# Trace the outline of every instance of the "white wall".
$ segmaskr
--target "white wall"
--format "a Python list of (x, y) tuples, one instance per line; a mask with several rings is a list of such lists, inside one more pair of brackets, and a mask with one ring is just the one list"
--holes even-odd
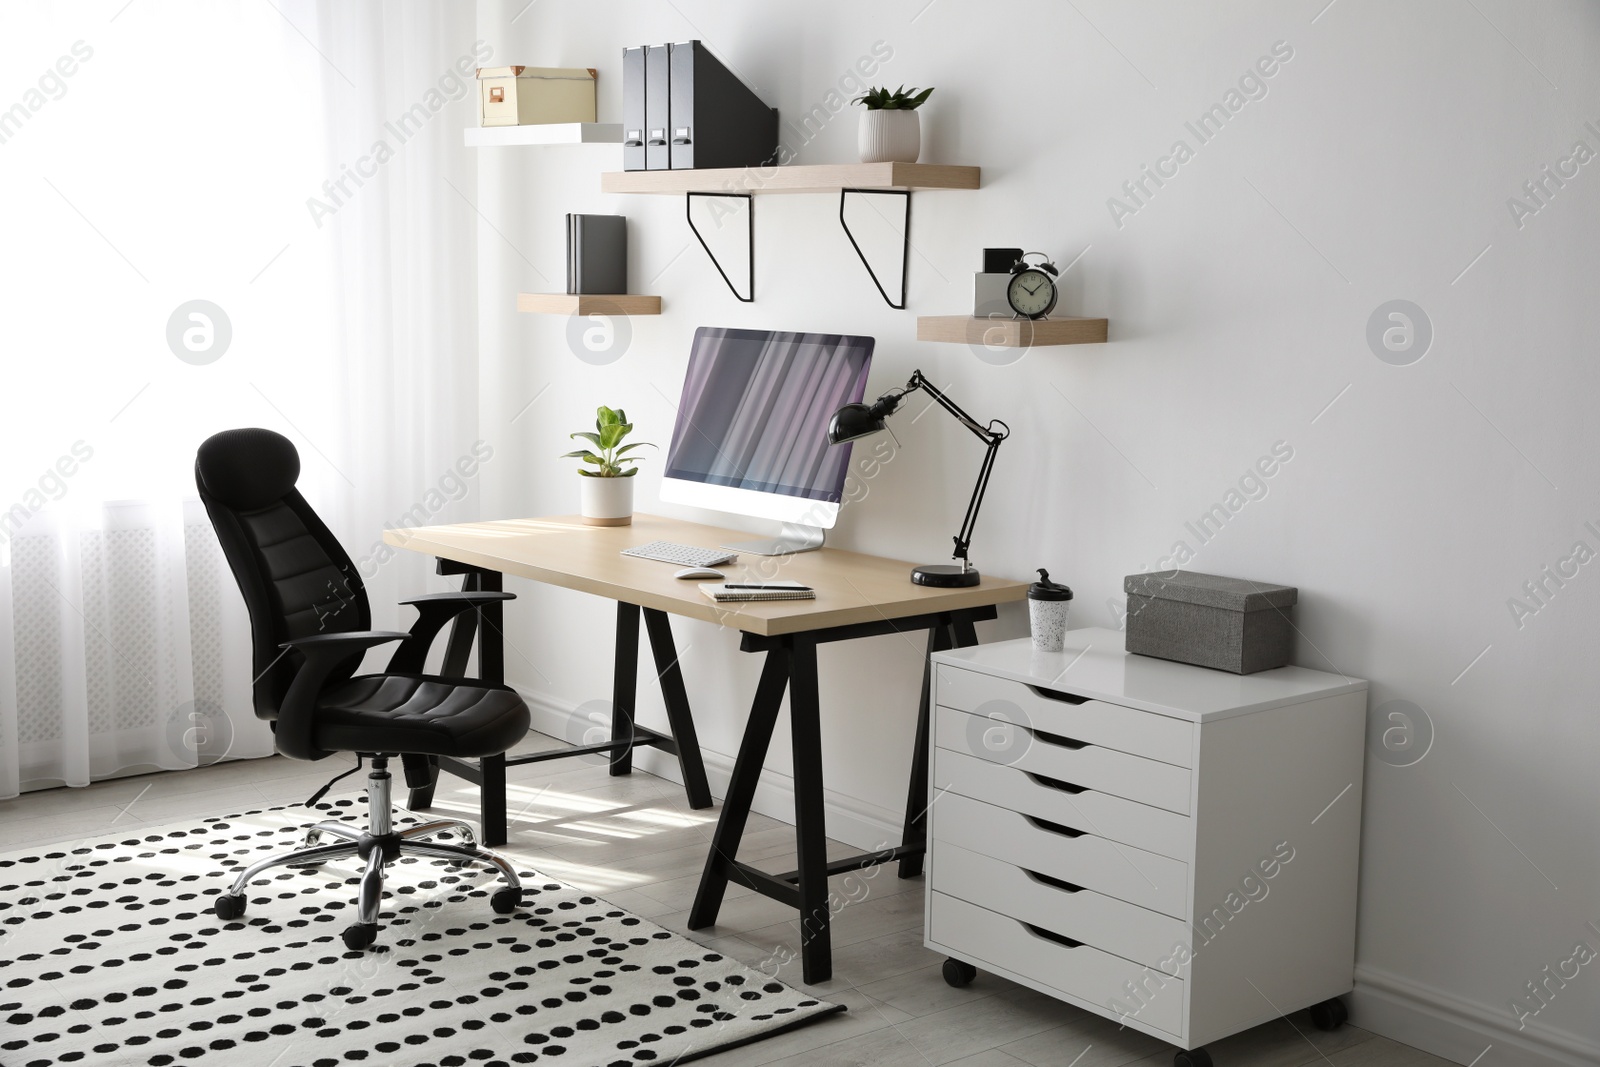
[[(987, 572), (1023, 578), (1041, 564), (1075, 587), (1078, 623), (1117, 626), (1121, 576), (1156, 565), (1256, 462), (1283, 441), (1294, 454), (1193, 558), (1192, 567), (1299, 586), (1297, 662), (1372, 679), (1374, 706), (1405, 699), (1424, 709), (1436, 737), (1413, 767), (1369, 757), (1362, 875), (1359, 1018), (1467, 1063), (1493, 1042), (1483, 1067), (1518, 1061), (1524, 1047), (1600, 1062), (1600, 961), (1582, 968), (1519, 1033), (1511, 999), (1584, 942), (1599, 947), (1600, 839), (1600, 723), (1593, 704), (1600, 564), (1584, 566), (1519, 626), (1507, 602), (1580, 541), (1600, 552), (1600, 502), (1595, 492), (1593, 268), (1600, 229), (1600, 164), (1585, 166), (1519, 227), (1507, 200), (1581, 141), (1600, 152), (1600, 6), (1573, 2), (1252, 3), (983, 5), (956, 0), (642, 3), (508, 0), (481, 5), (481, 30), (500, 62), (599, 66), (601, 117), (619, 119), (622, 46), (701, 37), (787, 117), (811, 109), (878, 40), (894, 52), (874, 81), (939, 87), (924, 111), (926, 160), (982, 165), (983, 190), (916, 195), (910, 311), (886, 309), (850, 251), (829, 196), (769, 197), (758, 202), (756, 304), (736, 304), (687, 230), (679, 199), (601, 195), (597, 173), (620, 167), (615, 146), (486, 152), (478, 188), (484, 433), (508, 460), (484, 469), (489, 512), (503, 516), (575, 511), (577, 479), (556, 455), (598, 402), (625, 407), (648, 439), (666, 444), (693, 327), (711, 324), (866, 333), (878, 337), (872, 392), (923, 368), (975, 414), (1011, 422), (973, 554)], [(891, 832), (903, 802), (920, 648), (887, 638), (823, 652), (831, 832), (870, 845)], [(1110, 317), (1109, 345), (1034, 350), (1012, 366), (987, 365), (963, 346), (915, 343), (915, 315), (963, 312), (983, 245), (1022, 245), (1070, 262), (1061, 310)], [(979, 446), (939, 414), (895, 426), (905, 447), (831, 535), (833, 544), (927, 562), (944, 556), (979, 457)], [(631, 320), (632, 346), (618, 363), (593, 368), (568, 350), (565, 319), (514, 314), (515, 292), (561, 290), (564, 211), (625, 212), (631, 221), (632, 289), (664, 296), (664, 315)], [(510, 617), (510, 673), (550, 711), (609, 696), (610, 605), (527, 585)], [(733, 754), (758, 665), (709, 625), (676, 624), (704, 747), (718, 769)], [(1172, 148), (1273, 47), (1293, 53), (1219, 133), (1119, 225), (1107, 201)], [(1393, 298), (1417, 302), (1433, 323), (1432, 349), (1408, 367), (1380, 362), (1365, 339), (1370, 314)], [(856, 117), (847, 110), (799, 151), (798, 163), (853, 160)], [(638, 480), (640, 510), (657, 510), (658, 462)], [(1023, 617), (1009, 613), (985, 638), (1020, 635)], [(789, 755), (780, 740), (768, 762), (778, 786)], [(660, 724), (659, 700), (645, 691), (645, 722)]]

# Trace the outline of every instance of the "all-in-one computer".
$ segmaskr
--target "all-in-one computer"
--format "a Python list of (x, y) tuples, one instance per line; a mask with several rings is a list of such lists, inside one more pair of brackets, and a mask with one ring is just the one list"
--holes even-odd
[(850, 445), (829, 445), (829, 420), (842, 406), (863, 400), (874, 344), (872, 337), (705, 327), (696, 330), (661, 488), (662, 500), (782, 522), (777, 538), (724, 546), (753, 554), (772, 555), (818, 548), (837, 520), (850, 460)]

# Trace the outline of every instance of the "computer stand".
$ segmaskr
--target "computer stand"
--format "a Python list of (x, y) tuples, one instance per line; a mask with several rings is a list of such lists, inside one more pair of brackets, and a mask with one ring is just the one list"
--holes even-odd
[(788, 555), (818, 549), (824, 544), (825, 529), (802, 524), (785, 522), (781, 527), (779, 534), (774, 538), (735, 543), (725, 543), (719, 547), (755, 555), (770, 556)]

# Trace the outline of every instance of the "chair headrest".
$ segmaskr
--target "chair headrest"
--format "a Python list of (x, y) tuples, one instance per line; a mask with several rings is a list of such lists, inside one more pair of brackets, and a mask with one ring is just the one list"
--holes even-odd
[(262, 428), (240, 428), (217, 433), (202, 443), (196, 456), (196, 476), (200, 490), (228, 507), (238, 510), (257, 510), (283, 498), (292, 491), (300, 473), (300, 460), (295, 446), (284, 435)]

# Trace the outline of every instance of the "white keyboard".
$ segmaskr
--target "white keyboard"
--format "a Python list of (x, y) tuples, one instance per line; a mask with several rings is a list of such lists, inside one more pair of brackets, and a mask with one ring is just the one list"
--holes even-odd
[(650, 543), (623, 550), (620, 554), (688, 567), (711, 567), (737, 560), (737, 553), (721, 549), (710, 549), (662, 541), (655, 541)]

